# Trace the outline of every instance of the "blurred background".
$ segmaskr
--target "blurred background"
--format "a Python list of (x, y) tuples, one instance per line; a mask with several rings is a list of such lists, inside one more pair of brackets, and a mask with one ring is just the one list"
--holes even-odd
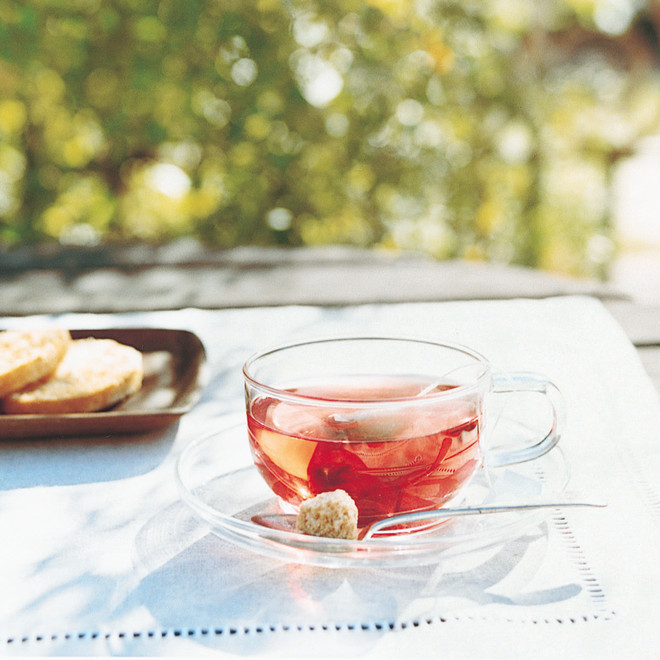
[(199, 0), (0, 0), (0, 257), (18, 246), (49, 243), (80, 246), (165, 243), (190, 237), (217, 249), (248, 245), (295, 246), (341, 244), (393, 251), (421, 251), (439, 259), (459, 258), (522, 265), (575, 276), (639, 282), (640, 267), (660, 271), (660, 2), (651, 0)]

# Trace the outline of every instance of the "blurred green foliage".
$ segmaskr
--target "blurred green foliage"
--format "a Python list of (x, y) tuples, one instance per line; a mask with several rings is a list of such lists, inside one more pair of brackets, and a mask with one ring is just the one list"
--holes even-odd
[(214, 246), (341, 243), (425, 251), (439, 258), (463, 257), (524, 264), (576, 274), (602, 275), (613, 250), (609, 210), (611, 168), (643, 135), (658, 129), (660, 90), (654, 69), (610, 60), (599, 45), (628, 34), (646, 8), (646, 2), (601, 0), (317, 0), (0, 0), (0, 247), (54, 239), (68, 243), (164, 241), (191, 234)]

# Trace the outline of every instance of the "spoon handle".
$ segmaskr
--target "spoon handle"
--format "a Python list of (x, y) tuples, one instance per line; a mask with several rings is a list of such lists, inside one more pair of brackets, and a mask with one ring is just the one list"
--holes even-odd
[(601, 508), (607, 506), (606, 502), (599, 501), (577, 500), (568, 498), (563, 500), (541, 501), (515, 504), (487, 505), (472, 507), (444, 508), (396, 515), (376, 521), (363, 529), (360, 538), (367, 539), (386, 528), (397, 525), (428, 520), (449, 518), (461, 516), (511, 512), (548, 508), (581, 507), (592, 507)]

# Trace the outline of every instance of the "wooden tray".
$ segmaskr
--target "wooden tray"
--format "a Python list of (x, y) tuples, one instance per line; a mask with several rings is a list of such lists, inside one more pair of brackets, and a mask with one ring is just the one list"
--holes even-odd
[(0, 440), (37, 437), (59, 438), (69, 436), (126, 434), (143, 432), (165, 427), (171, 424), (192, 408), (199, 398), (204, 385), (205, 350), (199, 338), (189, 331), (166, 329), (138, 328), (120, 328), (96, 330), (71, 330), (71, 336), (75, 339), (89, 337), (114, 339), (120, 343), (132, 346), (142, 352), (144, 373), (143, 384), (139, 392), (108, 410), (90, 413), (29, 415), (0, 414)]

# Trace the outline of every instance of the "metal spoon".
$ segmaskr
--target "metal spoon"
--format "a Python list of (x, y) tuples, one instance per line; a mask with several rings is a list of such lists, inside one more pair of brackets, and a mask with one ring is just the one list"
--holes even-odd
[[(445, 508), (420, 511), (389, 516), (371, 523), (360, 529), (358, 533), (358, 540), (365, 540), (389, 527), (415, 522), (471, 515), (479, 515), (540, 509), (546, 508), (585, 507), (602, 508), (607, 506), (606, 502), (575, 498), (565, 494), (562, 499), (552, 500), (541, 500), (515, 504), (498, 504), (469, 507)], [(297, 515), (282, 513), (266, 513), (253, 515), (251, 521), (269, 528), (293, 532), (297, 531), (296, 527)]]

